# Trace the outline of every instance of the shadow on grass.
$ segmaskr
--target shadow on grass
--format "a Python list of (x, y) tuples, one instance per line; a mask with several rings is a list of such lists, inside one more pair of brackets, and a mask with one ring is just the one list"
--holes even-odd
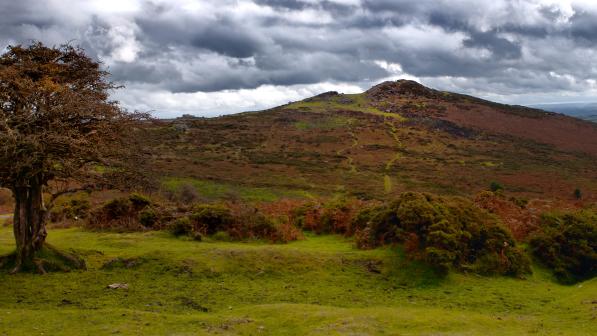
[(446, 279), (446, 274), (437, 271), (428, 265), (422, 262), (408, 258), (401, 247), (392, 247), (390, 255), (386, 258), (387, 268), (387, 276), (394, 281), (398, 285), (404, 287), (412, 287), (427, 288), (440, 286)]
[(86, 270), (86, 263), (81, 257), (71, 251), (67, 252), (61, 251), (49, 244), (45, 244), (40, 250), (36, 252), (34, 258), (29, 262), (25, 262), (21, 265), (17, 265), (16, 252), (3, 256), (0, 256), (0, 272), (21, 273), (37, 273), (44, 274), (50, 272), (69, 272), (73, 270)]

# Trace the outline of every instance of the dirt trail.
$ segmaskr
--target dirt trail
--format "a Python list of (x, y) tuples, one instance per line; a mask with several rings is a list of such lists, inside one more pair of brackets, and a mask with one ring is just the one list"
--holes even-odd
[[(384, 176), (384, 189), (386, 193), (390, 193), (393, 189), (392, 177), (389, 175), (391, 169), (397, 161), (401, 159), (401, 153), (397, 152), (394, 157), (393, 157), (386, 163), (385, 167), (386, 173)], [(398, 136), (397, 129), (394, 121), (386, 119), (384, 123), (389, 127), (389, 132), (392, 136), (396, 143), (399, 148), (403, 148), (403, 144)]]
[(359, 145), (358, 138), (357, 134), (354, 131), (352, 122), (350, 122), (349, 125), (349, 132), (348, 132), (352, 140), (352, 143), (350, 147), (336, 151), (337, 155), (343, 155), (347, 157), (347, 163), (350, 169), (350, 173), (354, 173), (358, 172), (357, 169), (356, 165), (354, 163), (354, 159), (347, 154), (344, 154), (350, 152), (351, 149), (355, 148)]

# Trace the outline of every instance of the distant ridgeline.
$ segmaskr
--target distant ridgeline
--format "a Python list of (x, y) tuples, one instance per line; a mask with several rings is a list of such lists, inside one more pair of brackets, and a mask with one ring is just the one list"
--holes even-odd
[(572, 103), (550, 104), (539, 104), (531, 105), (531, 107), (538, 108), (545, 110), (564, 114), (578, 118), (591, 121), (597, 123), (597, 102), (595, 103)]

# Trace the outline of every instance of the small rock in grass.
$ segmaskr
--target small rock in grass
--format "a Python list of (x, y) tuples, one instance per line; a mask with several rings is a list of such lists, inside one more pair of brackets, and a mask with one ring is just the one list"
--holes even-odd
[(112, 289), (128, 289), (128, 284), (120, 283), (115, 283), (107, 286), (107, 288)]

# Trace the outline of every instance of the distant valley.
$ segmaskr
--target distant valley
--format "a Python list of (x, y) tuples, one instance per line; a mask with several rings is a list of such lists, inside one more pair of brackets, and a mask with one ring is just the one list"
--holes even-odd
[(587, 120), (594, 122), (597, 122), (597, 103), (555, 103), (553, 104), (539, 104), (529, 105), (532, 107), (542, 109), (548, 111), (560, 113)]

